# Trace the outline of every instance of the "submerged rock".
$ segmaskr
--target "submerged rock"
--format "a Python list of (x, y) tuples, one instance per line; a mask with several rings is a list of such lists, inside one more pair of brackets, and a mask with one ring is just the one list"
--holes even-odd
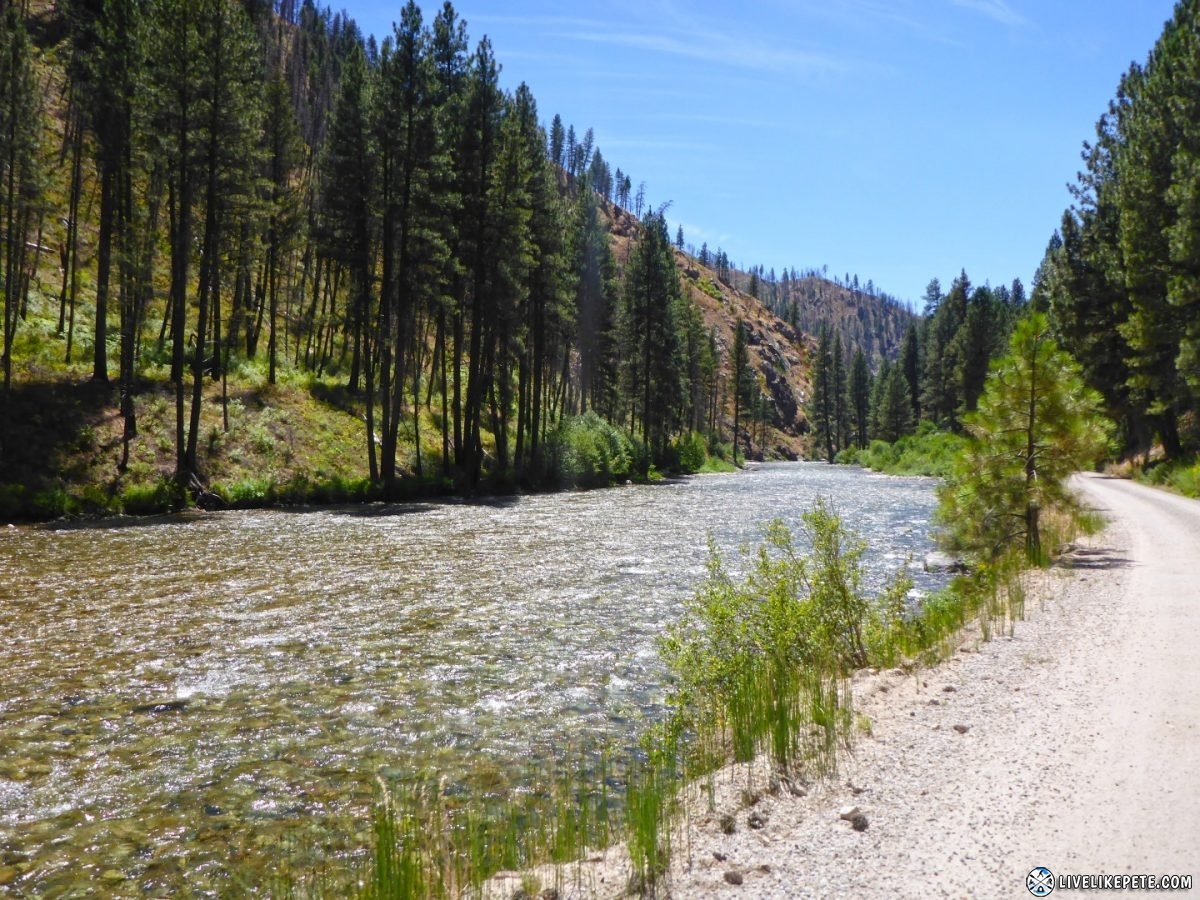
[(186, 699), (177, 699), (169, 701), (164, 701), (140, 704), (133, 706), (133, 713), (147, 713), (154, 714), (170, 712), (181, 712), (185, 710), (189, 701)]

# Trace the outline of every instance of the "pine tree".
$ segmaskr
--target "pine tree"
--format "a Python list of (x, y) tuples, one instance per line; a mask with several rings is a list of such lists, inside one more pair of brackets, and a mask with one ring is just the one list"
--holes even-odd
[(292, 109), (287, 87), (280, 76), (276, 75), (266, 85), (264, 129), (265, 194), (263, 198), (267, 215), (266, 238), (266, 267), (268, 318), (268, 384), (276, 384), (277, 377), (280, 271), (283, 253), (299, 230), (301, 222), (299, 196), (293, 187), (293, 174), (300, 164), (302, 151), (298, 124)]
[(848, 405), (852, 415), (854, 442), (861, 450), (868, 446), (869, 436), (871, 389), (871, 377), (866, 357), (861, 348), (856, 348), (851, 368), (848, 390)]
[[(409, 0), (381, 57), (377, 121), (377, 146), (381, 147), (381, 292), (378, 336), (382, 431), (380, 473), (386, 492), (391, 493), (396, 487), (399, 431), (411, 378), (415, 390), (424, 349), (420, 324), (439, 298), (447, 251), (439, 226), (441, 215), (435, 186), (448, 176), (450, 162), (438, 140), (435, 102), (439, 95), (437, 76), (430, 50), (431, 38), (415, 0)], [(481, 418), (483, 394), (479, 389), (472, 411), (476, 428)], [(490, 49), (484, 47), (483, 54), (490, 61)]]
[[(109, 300), (115, 283), (121, 292), (130, 287), (128, 279), (113, 278), (113, 261), (132, 258), (132, 248), (124, 246), (129, 242), (131, 209), (122, 199), (131, 193), (134, 112), (133, 103), (138, 94), (137, 79), (144, 51), (139, 26), (146, 12), (136, 0), (76, 0), (68, 6), (73, 28), (73, 57), (71, 63), (73, 81), (81, 87), (89, 128), (96, 138), (99, 185), (99, 208), (93, 356), (93, 379), (108, 382), (108, 334)], [(129, 302), (123, 292), (121, 302)]]
[(964, 271), (954, 282), (948, 294), (939, 299), (932, 293), (935, 286), (932, 282), (925, 302), (928, 310), (932, 299), (938, 299), (930, 321), (924, 361), (923, 385), (920, 404), (927, 418), (940, 427), (954, 430), (958, 425), (957, 413), (961, 400), (961, 365), (962, 343), (956, 339), (966, 317), (970, 284)]
[(906, 380), (902, 371), (898, 366), (887, 364), (878, 375), (873, 418), (873, 437), (891, 444), (912, 432), (913, 420)]
[(366, 444), (371, 481), (378, 481), (379, 470), (374, 437), (374, 355), (371, 337), (374, 247), (376, 242), (375, 212), (373, 205), (377, 157), (371, 145), (369, 84), (365, 55), (360, 49), (352, 53), (345, 66), (322, 163), (322, 205), (327, 218), (329, 246), (325, 252), (349, 269), (351, 279), (350, 326), (354, 347), (349, 389), (357, 393), (360, 368), (365, 369), (368, 401), (366, 407)]
[(749, 369), (749, 364), (747, 330), (744, 321), (739, 318), (736, 323), (733, 346), (731, 352), (731, 368), (733, 387), (734, 404), (733, 425), (733, 463), (737, 466), (739, 441), (739, 428), (742, 411), (742, 401), (745, 393), (743, 389)]
[(834, 407), (834, 452), (838, 452), (849, 444), (852, 418), (851, 411), (852, 407), (849, 399), (847, 369), (840, 331), (835, 333), (831, 350), (832, 364), (831, 390)]
[(678, 272), (663, 216), (652, 209), (643, 220), (639, 240), (632, 253), (627, 268), (623, 323), (622, 355), (625, 361), (626, 396), (640, 415), (642, 439), (654, 458), (661, 459), (672, 427), (671, 416), (680, 406), (680, 399), (685, 393), (682, 379), (679, 305), (682, 301)]
[[(483, 456), (482, 417), (486, 386), (490, 373), (483, 352), (492, 347), (494, 314), (491, 302), (490, 284), (495, 266), (493, 187), (503, 111), (503, 99), (498, 86), (498, 69), (490, 44), (485, 38), (479, 44), (471, 59), (468, 76), (465, 124), (458, 160), (463, 207), (460, 247), (462, 263), (466, 275), (464, 285), (468, 300), (464, 305), (465, 316), (469, 321), (466, 398), (462, 418), (464, 431), (458, 463), (471, 485), (479, 481)], [(574, 153), (574, 130), (572, 126), (568, 131), (568, 154)]]
[(830, 330), (827, 322), (821, 321), (816, 353), (812, 368), (812, 396), (809, 415), (812, 425), (815, 443), (825, 451), (826, 460), (832, 464), (836, 455), (837, 407), (834, 392), (834, 366)]
[(899, 363), (900, 368), (903, 373), (908, 390), (914, 421), (920, 421), (922, 414), (920, 401), (921, 377), (921, 362), (918, 329), (915, 323), (910, 323), (905, 333)]
[(982, 391), (989, 363), (1000, 344), (1000, 316), (992, 291), (985, 287), (979, 287), (972, 291), (963, 323), (954, 339), (959, 373), (960, 419), (962, 414), (974, 411)]
[(580, 364), (579, 385), (581, 411), (595, 409), (604, 417), (612, 419), (616, 414), (617, 369), (615, 353), (616, 299), (616, 270), (607, 229), (594, 194), (585, 191), (580, 194), (575, 206), (574, 255), (575, 301)]
[(565, 135), (563, 123), (560, 115), (556, 113), (553, 118), (549, 139), (549, 149), (551, 161), (560, 169), (564, 167)]
[(1017, 325), (1007, 354), (993, 366), (977, 410), (964, 418), (969, 439), (954, 472), (941, 492), (942, 505), (939, 514), (952, 545), (993, 560), (1014, 547), (1021, 547), (1027, 559), (1039, 563), (1044, 557), (1041, 533), (1041, 512), (1055, 506), (1070, 505), (1065, 479), (1074, 472), (1091, 465), (1107, 446), (1107, 424), (1099, 413), (1100, 396), (1083, 385), (1078, 366), (1054, 342), (1046, 317), (1037, 312)]

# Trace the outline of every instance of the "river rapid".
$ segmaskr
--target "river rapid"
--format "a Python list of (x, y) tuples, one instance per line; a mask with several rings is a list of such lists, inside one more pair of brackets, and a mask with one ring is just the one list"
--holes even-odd
[(662, 709), (667, 685), (655, 642), (703, 577), (710, 536), (738, 571), (737, 548), (756, 546), (771, 518), (796, 526), (816, 497), (826, 497), (870, 546), (866, 561), (875, 585), (909, 559), (919, 586), (935, 586), (920, 571), (935, 503), (933, 480), (886, 477), (817, 463), (782, 463), (657, 485), (440, 504), (201, 514), (100, 526), (6, 529), (0, 538), (0, 888), (32, 896), (215, 894), (238, 890), (228, 873), (259, 857), (265, 867), (282, 839), (333, 853), (362, 839), (376, 774), (395, 779), (433, 772), (454, 784), (501, 788), (532, 760), (598, 739), (630, 743)]

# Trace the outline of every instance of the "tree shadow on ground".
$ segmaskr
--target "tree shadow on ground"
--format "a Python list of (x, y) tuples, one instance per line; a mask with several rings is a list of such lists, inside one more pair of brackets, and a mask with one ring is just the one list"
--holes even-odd
[(1122, 555), (1112, 548), (1073, 548), (1058, 559), (1056, 563), (1058, 567), (1076, 570), (1113, 570), (1127, 568), (1133, 565), (1133, 561)]
[(60, 381), (14, 384), (8, 393), (0, 392), (0, 484), (16, 484), (35, 489), (43, 484), (47, 472), (69, 469), (73, 459), (86, 457), (92, 448), (87, 445), (96, 438), (86, 429), (119, 415), (117, 407), (117, 387), (113, 384), (87, 380), (78, 382)]

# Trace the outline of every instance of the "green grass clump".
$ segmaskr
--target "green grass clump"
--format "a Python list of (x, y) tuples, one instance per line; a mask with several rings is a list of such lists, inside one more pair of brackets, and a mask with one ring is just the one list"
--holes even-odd
[(151, 483), (141, 483), (128, 486), (121, 492), (119, 504), (122, 512), (132, 515), (146, 515), (160, 513), (183, 505), (185, 501), (178, 484), (170, 479), (161, 477)]
[(696, 474), (713, 474), (730, 473), (738, 471), (738, 467), (727, 459), (715, 456), (709, 456)]

